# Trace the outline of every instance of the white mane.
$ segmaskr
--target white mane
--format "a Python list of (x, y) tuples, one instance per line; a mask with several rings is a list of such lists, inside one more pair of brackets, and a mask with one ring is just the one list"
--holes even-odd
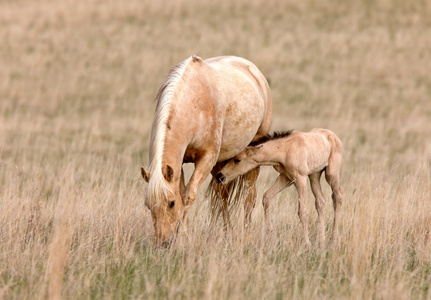
[(163, 175), (162, 168), (162, 159), (164, 147), (167, 128), (167, 122), (171, 111), (172, 103), (172, 99), (177, 87), (178, 83), (182, 76), (189, 62), (194, 57), (189, 57), (180, 63), (171, 70), (168, 77), (159, 90), (157, 96), (156, 95), (157, 106), (152, 126), (150, 146), (150, 167), (149, 165), (150, 179), (146, 191), (146, 199), (160, 199), (163, 196), (167, 197), (167, 192), (172, 192)]

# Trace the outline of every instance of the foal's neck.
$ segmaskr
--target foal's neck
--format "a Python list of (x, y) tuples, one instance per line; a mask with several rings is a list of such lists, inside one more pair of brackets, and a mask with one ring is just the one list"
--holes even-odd
[(280, 154), (282, 154), (278, 151), (274, 151), (274, 147), (268, 142), (266, 143), (265, 143), (260, 146), (256, 146), (256, 152), (252, 155), (253, 159), (257, 164), (262, 165), (266, 165), (270, 166), (277, 165), (281, 163), (280, 158)]

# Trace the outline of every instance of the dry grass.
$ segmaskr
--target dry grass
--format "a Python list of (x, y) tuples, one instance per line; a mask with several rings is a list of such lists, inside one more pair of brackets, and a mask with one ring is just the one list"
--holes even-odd
[[(428, 1), (272, 1), (221, 1), (210, 3), (199, 1), (22, 1), (0, 1), (0, 264), (0, 298), (133, 298), (242, 299), (322, 298), (431, 299), (431, 80), (428, 72), (431, 61), (431, 7)], [(311, 248), (303, 247), (293, 188), (278, 196), (272, 207), (275, 230), (273, 237), (263, 233), (260, 199), (253, 215), (253, 226), (248, 234), (243, 233), (241, 211), (234, 235), (226, 241), (221, 226), (210, 229), (208, 202), (201, 194), (191, 213), (189, 242), (182, 246), (163, 249), (154, 247), (151, 218), (143, 203), (143, 183), (139, 175), (139, 166), (148, 164), (148, 142), (154, 106), (152, 99), (170, 67), (192, 54), (208, 57), (229, 54), (245, 57), (254, 62), (270, 80), (274, 101), (274, 128), (308, 130), (314, 127), (325, 127), (337, 132), (345, 147), (342, 183), (345, 194), (340, 223), (340, 240), (336, 245), (319, 247), (315, 242), (315, 226), (311, 224)], [(259, 198), (274, 179), (275, 173), (265, 168), (259, 180)], [(331, 217), (330, 190), (325, 187), (329, 225)], [(307, 205), (314, 221), (316, 217), (311, 196)]]

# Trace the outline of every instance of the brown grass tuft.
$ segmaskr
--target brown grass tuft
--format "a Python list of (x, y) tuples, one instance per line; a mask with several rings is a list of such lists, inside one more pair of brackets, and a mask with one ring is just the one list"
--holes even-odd
[(49, 246), (49, 252), (47, 264), (47, 270), (45, 276), (48, 282), (48, 299), (62, 299), (62, 288), (64, 275), (68, 261), (70, 249), (75, 229), (76, 223), (74, 219), (76, 216), (74, 213), (74, 204), (71, 202), (77, 200), (75, 199), (67, 198), (61, 208), (58, 208), (59, 212), (55, 221), (54, 230), (54, 235), (51, 243)]

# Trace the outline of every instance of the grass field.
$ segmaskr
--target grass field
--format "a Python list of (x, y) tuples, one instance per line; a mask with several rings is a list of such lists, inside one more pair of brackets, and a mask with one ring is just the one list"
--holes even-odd
[[(374, 1), (273, 1), (269, 0), (211, 1), (20, 1), (0, 1), (0, 299), (120, 299), (125, 298), (160, 299), (431, 299), (431, 5), (429, 1), (378, 0)], [(302, 231), (297, 214), (296, 191), (291, 188), (277, 196), (272, 205), (275, 233), (269, 237), (264, 232), (261, 196), (277, 175), (272, 169), (263, 169), (258, 184), (258, 201), (254, 211), (252, 228), (247, 234), (243, 232), (243, 210), (234, 217), (235, 232), (226, 240), (220, 223), (211, 229), (208, 199), (204, 197), (205, 183), (190, 214), (189, 241), (181, 247), (157, 248), (154, 244), (154, 229), (143, 199), (144, 183), (139, 174), (140, 165), (148, 166), (149, 135), (154, 108), (153, 98), (171, 67), (192, 54), (205, 58), (221, 55), (235, 55), (247, 58), (257, 65), (270, 82), (274, 104), (273, 130), (296, 128), (305, 131), (315, 127), (325, 127), (337, 133), (345, 146), (341, 181), (344, 192), (344, 201), (340, 217), (340, 241), (334, 245), (317, 246), (315, 222), (317, 218), (311, 192), (307, 204), (310, 215), (311, 248), (302, 244)], [(332, 206), (329, 187), (324, 183), (324, 194), (327, 201), (327, 234), (331, 231)]]

